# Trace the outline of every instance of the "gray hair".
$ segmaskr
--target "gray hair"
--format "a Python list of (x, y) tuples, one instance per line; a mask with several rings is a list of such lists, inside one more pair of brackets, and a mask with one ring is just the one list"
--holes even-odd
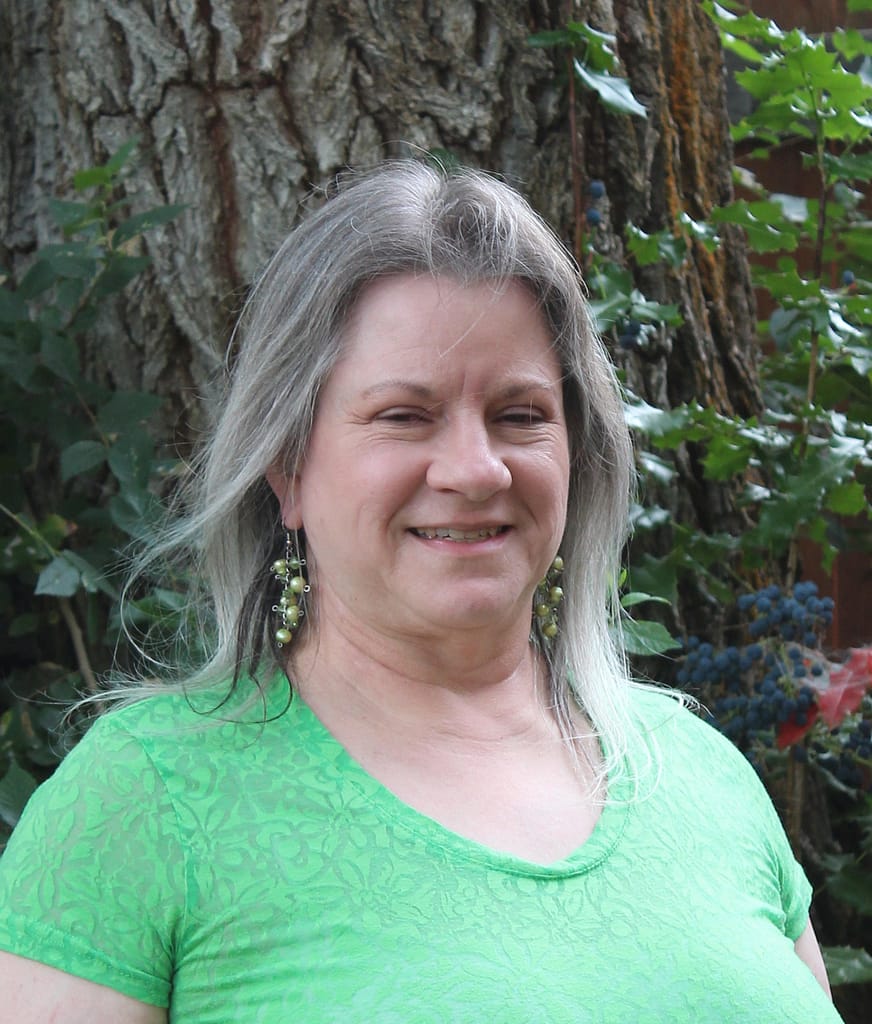
[[(305, 457), (320, 391), (341, 354), (343, 328), (363, 287), (377, 278), (410, 273), (449, 276), (462, 284), (523, 282), (535, 296), (548, 323), (562, 368), (571, 462), (567, 525), (560, 550), (565, 562), (559, 636), (542, 648), (548, 663), (553, 706), (568, 735), (571, 704), (580, 702), (603, 740), (607, 772), (615, 772), (624, 760), (633, 726), (628, 704), (629, 681), (624, 660), (613, 634), (619, 623), (617, 588), (621, 552), (626, 539), (633, 458), (613, 366), (593, 326), (578, 269), (554, 233), (515, 190), (489, 175), (468, 169), (446, 172), (419, 161), (402, 161), (338, 180), (334, 194), (287, 237), (254, 287), (240, 319), (230, 386), (202, 463), (191, 513), (165, 546), (197, 543), (200, 575), (209, 590), (217, 638), (207, 666), (195, 676), (199, 682), (267, 670), (275, 659), (270, 610), (277, 589), (269, 567), (283, 550), (283, 530), (277, 502), (263, 475), (277, 464), (291, 476)], [(310, 618), (302, 628), (318, 628)]]

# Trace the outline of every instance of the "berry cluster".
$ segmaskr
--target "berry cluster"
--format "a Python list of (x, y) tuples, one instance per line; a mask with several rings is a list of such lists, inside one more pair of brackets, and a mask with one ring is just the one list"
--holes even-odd
[(697, 694), (708, 711), (709, 720), (737, 745), (755, 764), (765, 748), (790, 747), (796, 760), (806, 760), (809, 755), (847, 786), (862, 788), (869, 784), (872, 722), (862, 712), (845, 718), (837, 729), (809, 731), (820, 715), (819, 701), (828, 684), (830, 665), (821, 651), (822, 636), (832, 621), (833, 600), (819, 595), (814, 582), (800, 582), (789, 593), (774, 585), (741, 596), (736, 603), (744, 642), (719, 649), (693, 636), (688, 639), (683, 665), (676, 678), (679, 685)]
[(604, 183), (598, 179), (592, 179), (588, 185), (587, 192), (592, 204), (586, 209), (585, 218), (589, 227), (594, 228), (598, 227), (602, 221), (602, 214), (598, 206), (599, 201), (605, 197), (606, 191)]

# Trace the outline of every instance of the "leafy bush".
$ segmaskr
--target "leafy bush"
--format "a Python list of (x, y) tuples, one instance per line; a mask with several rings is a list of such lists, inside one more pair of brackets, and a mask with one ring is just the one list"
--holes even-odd
[(119, 552), (132, 538), (141, 539), (160, 506), (154, 483), (171, 469), (156, 457), (154, 441), (144, 426), (162, 404), (155, 395), (111, 389), (85, 369), (84, 345), (108, 302), (148, 266), (149, 258), (141, 252), (141, 235), (179, 215), (181, 206), (165, 206), (131, 215), (116, 195), (136, 144), (133, 140), (103, 164), (77, 173), (72, 181), (80, 199), (49, 201), (61, 240), (41, 247), (23, 274), (4, 273), (0, 290), (0, 471), (3, 497), (0, 506), (0, 651), (4, 666), (0, 695), (0, 824), (8, 831), (37, 780), (46, 776), (76, 738), (76, 731), (59, 728), (70, 700), (83, 691), (96, 692), (98, 677), (124, 642), (117, 614)]

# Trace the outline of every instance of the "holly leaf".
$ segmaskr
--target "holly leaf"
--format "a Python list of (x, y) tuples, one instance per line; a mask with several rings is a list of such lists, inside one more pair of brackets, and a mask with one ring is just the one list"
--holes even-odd
[(576, 76), (586, 87), (597, 93), (604, 105), (615, 112), (647, 118), (647, 111), (633, 95), (627, 79), (613, 76), (604, 71), (598, 72), (592, 71), (579, 61), (575, 59), (574, 66)]
[(872, 957), (865, 949), (842, 946), (843, 947), (821, 947), (830, 983), (834, 986), (872, 982)]

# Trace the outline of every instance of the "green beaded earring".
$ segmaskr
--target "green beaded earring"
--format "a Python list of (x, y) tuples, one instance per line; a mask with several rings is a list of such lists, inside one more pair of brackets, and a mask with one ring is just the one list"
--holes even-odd
[(558, 555), (554, 559), (545, 577), (541, 580), (536, 589), (534, 599), (534, 620), (542, 637), (549, 641), (554, 639), (559, 632), (556, 611), (563, 598), (563, 589), (556, 584), (563, 571), (564, 565), (563, 558)]
[(305, 614), (304, 595), (309, 593), (311, 588), (301, 572), (306, 563), (296, 552), (290, 532), (286, 531), (285, 556), (272, 564), (271, 570), (281, 586), (281, 593), (278, 603), (272, 606), (272, 611), (277, 614), (281, 624), (273, 634), (277, 647), (281, 648), (292, 640), (294, 631), (298, 628)]

